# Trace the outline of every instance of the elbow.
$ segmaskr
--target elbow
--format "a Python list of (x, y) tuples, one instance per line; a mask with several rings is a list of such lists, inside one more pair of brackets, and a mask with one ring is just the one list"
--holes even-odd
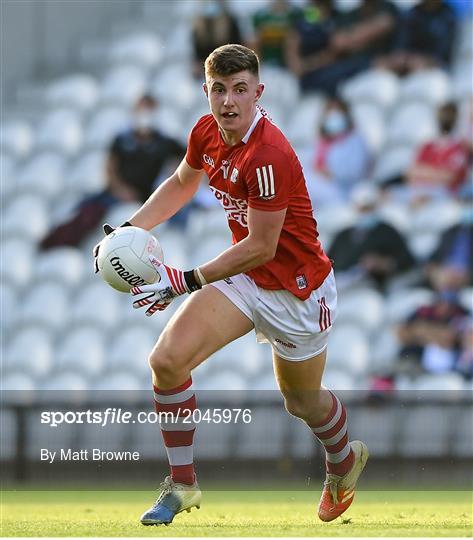
[(277, 244), (276, 246), (265, 244), (265, 245), (261, 247), (260, 254), (260, 263), (261, 265), (269, 262), (273, 260), (276, 255), (277, 248)]

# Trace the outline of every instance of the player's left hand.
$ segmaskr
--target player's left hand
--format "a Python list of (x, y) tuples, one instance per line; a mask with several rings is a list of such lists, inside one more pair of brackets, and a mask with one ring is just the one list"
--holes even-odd
[(135, 309), (151, 305), (145, 312), (146, 316), (151, 316), (157, 311), (161, 311), (167, 308), (174, 298), (181, 295), (192, 292), (200, 287), (193, 287), (194, 283), (189, 283), (189, 273), (167, 266), (153, 256), (150, 256), (150, 261), (158, 275), (158, 279), (156, 283), (134, 287), (130, 291), (133, 298), (133, 306)]

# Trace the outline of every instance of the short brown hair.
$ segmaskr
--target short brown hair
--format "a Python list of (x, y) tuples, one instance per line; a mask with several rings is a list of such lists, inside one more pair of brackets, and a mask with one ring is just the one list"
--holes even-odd
[(259, 60), (257, 54), (252, 50), (240, 44), (227, 44), (217, 48), (209, 55), (205, 61), (205, 74), (212, 76), (216, 75), (225, 76), (232, 75), (239, 72), (247, 70), (259, 78)]

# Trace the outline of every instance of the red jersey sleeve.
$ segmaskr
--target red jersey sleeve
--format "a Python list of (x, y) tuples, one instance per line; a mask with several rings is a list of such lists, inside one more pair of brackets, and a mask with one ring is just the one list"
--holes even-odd
[(199, 138), (197, 134), (198, 133), (201, 121), (199, 120), (194, 126), (189, 135), (188, 140), (187, 150), (185, 158), (188, 165), (194, 169), (198, 170), (202, 169), (201, 161), (200, 159), (201, 153), (199, 149)]
[(249, 207), (259, 210), (268, 211), (277, 211), (287, 208), (289, 204), (289, 197), (291, 189), (293, 171), (289, 157), (281, 150), (273, 146), (267, 145), (261, 147), (247, 166), (246, 174), (248, 190), (248, 203)]

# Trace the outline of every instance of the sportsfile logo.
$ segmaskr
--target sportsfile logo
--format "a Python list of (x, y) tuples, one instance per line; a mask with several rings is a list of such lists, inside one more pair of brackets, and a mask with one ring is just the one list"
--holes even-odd
[(110, 263), (117, 273), (124, 281), (133, 286), (138, 286), (146, 284), (146, 283), (140, 276), (136, 275), (131, 272), (127, 271), (123, 265), (122, 265), (119, 257), (116, 256), (110, 259)]
[(223, 207), (226, 213), (229, 220), (233, 220), (238, 222), (242, 226), (246, 228), (248, 227), (247, 218), (247, 210), (248, 206), (247, 202), (241, 199), (236, 199), (229, 196), (226, 192), (218, 190), (214, 187), (210, 186), (210, 187), (214, 194), (217, 199)]

